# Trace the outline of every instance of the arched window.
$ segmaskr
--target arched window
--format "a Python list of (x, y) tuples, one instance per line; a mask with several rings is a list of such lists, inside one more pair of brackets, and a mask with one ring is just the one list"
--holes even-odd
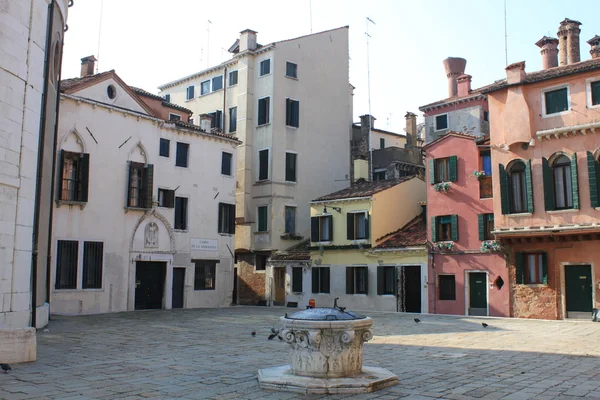
[(509, 206), (510, 213), (523, 213), (527, 212), (526, 168), (525, 164), (521, 161), (515, 161), (510, 167), (508, 171)]
[(552, 165), (555, 194), (555, 209), (564, 209), (573, 208), (573, 197), (571, 169), (571, 160), (564, 155), (561, 155), (555, 159)]

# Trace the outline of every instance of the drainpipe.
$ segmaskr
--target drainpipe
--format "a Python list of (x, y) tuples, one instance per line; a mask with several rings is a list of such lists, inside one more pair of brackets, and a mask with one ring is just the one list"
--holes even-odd
[(223, 118), (222, 126), (223, 130), (223, 133), (226, 133), (226, 119), (227, 121), (226, 114), (226, 106), (227, 86), (227, 67), (224, 68), (223, 85), (223, 114), (222, 112)]

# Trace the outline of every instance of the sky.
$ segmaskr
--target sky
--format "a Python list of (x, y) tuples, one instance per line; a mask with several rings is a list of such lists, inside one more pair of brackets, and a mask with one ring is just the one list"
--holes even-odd
[[(91, 55), (99, 59), (99, 72), (113, 69), (128, 84), (157, 94), (159, 85), (192, 74), (230, 58), (227, 50), (239, 36), (239, 32), (248, 28), (258, 32), (258, 43), (264, 44), (349, 25), (350, 83), (356, 87), (354, 94), (354, 122), (369, 111), (368, 70), (370, 77), (371, 114), (376, 117), (375, 127), (401, 133), (405, 126), (404, 114), (409, 110), (423, 118), (417, 107), (448, 97), (447, 82), (442, 62), (447, 57), (461, 57), (467, 60), (466, 73), (473, 76), (472, 87), (476, 88), (505, 77), (505, 0), (236, 0), (220, 1), (186, 0), (75, 0), (68, 14), (68, 30), (65, 36), (62, 79), (80, 76), (80, 58)], [(565, 18), (581, 21), (581, 60), (590, 59), (588, 40), (600, 32), (597, 0), (506, 0), (507, 53), (508, 63), (526, 60), (526, 71), (541, 70), (541, 55), (535, 43), (544, 35), (555, 37), (560, 22)], [(367, 16), (375, 23), (368, 23), (370, 39), (367, 53)]]

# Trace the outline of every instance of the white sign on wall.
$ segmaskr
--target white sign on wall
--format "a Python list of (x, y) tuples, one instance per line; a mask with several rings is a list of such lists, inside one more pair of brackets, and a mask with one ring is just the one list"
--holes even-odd
[(190, 238), (190, 250), (201, 251), (218, 251), (218, 240), (213, 239)]

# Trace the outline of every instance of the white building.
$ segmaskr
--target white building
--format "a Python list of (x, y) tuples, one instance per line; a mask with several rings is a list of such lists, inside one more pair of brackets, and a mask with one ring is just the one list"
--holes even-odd
[(348, 26), (293, 39), (262, 45), (257, 43), (257, 32), (245, 29), (229, 50), (233, 57), (219, 65), (160, 86), (161, 94), (172, 102), (189, 108), (197, 115), (208, 114), (212, 116), (212, 126), (240, 139), (236, 201), (236, 254), (240, 304), (253, 304), (269, 300), (271, 289), (264, 273), (268, 258), (273, 251), (290, 248), (309, 236), (309, 200), (348, 186), (350, 157), (349, 151), (352, 109), (352, 88), (349, 83)]
[[(153, 110), (112, 71), (62, 81), (57, 157), (57, 192), (55, 203), (52, 247), (51, 312), (63, 314), (86, 314), (157, 308), (223, 307), (232, 304), (236, 150), (240, 142), (232, 136), (202, 131), (199, 127), (180, 121), (168, 121), (155, 117), (159, 112)], [(83, 62), (92, 63), (88, 70), (93, 72), (93, 59), (85, 58)]]
[(48, 264), (52, 201), (52, 159), (58, 100), (58, 87), (64, 30), (66, 24), (68, 0), (20, 0), (5, 2), (0, 7), (0, 360), (5, 363), (32, 361), (36, 360), (36, 340), (34, 327), (43, 327), (48, 321), (48, 298), (46, 273)]

